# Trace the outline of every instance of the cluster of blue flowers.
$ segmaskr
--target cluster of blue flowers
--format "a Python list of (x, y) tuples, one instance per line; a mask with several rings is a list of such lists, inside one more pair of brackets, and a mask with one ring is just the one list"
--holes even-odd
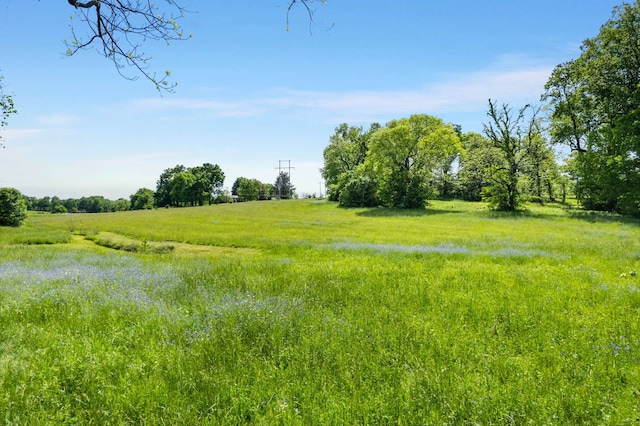
[(77, 298), (95, 303), (122, 306), (134, 305), (146, 309), (156, 309), (163, 303), (158, 296), (180, 282), (179, 274), (169, 268), (163, 267), (153, 269), (134, 258), (122, 256), (103, 256), (68, 253), (49, 258), (26, 261), (15, 261), (0, 263), (0, 291), (11, 294), (14, 299), (28, 298), (35, 301), (63, 302)]

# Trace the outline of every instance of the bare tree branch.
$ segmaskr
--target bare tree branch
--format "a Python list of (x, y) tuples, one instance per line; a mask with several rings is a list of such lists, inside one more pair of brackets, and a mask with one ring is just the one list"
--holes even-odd
[[(163, 41), (169, 44), (173, 41), (189, 39), (191, 35), (185, 35), (179, 23), (186, 10), (174, 0), (167, 0), (166, 5), (161, 8), (152, 0), (93, 0), (86, 2), (67, 0), (69, 4), (77, 9), (81, 20), (88, 30), (87, 36), (81, 36), (71, 24), (72, 41), (66, 42), (67, 54), (71, 56), (81, 50), (95, 48), (104, 56), (112, 60), (118, 72), (127, 79), (135, 80), (140, 75), (152, 82), (158, 90), (172, 92), (176, 85), (168, 80), (171, 72), (167, 71), (160, 77), (148, 70), (151, 57), (142, 50), (142, 45), (149, 40)], [(125, 73), (127, 68), (135, 68), (137, 76)]]
[(287, 9), (286, 16), (286, 27), (288, 32), (290, 28), (290, 15), (293, 8), (297, 5), (302, 5), (307, 13), (309, 18), (309, 29), (310, 33), (312, 32), (313, 16), (313, 11), (310, 6), (310, 4), (316, 1), (319, 1), (324, 4), (328, 0), (290, 0), (289, 5)]
[[(74, 0), (67, 0), (76, 10), (80, 20), (85, 26), (86, 34), (82, 35), (71, 25), (72, 40), (65, 42), (67, 46), (67, 55), (71, 56), (82, 50), (94, 48), (102, 55), (112, 60), (118, 72), (125, 78), (135, 80), (141, 75), (154, 84), (159, 91), (173, 92), (176, 84), (169, 81), (170, 71), (165, 71), (161, 77), (149, 70), (149, 62), (152, 58), (142, 50), (143, 44), (149, 41), (163, 41), (169, 44), (174, 41), (186, 40), (192, 36), (184, 33), (179, 21), (187, 11), (178, 0), (167, 0), (160, 6), (153, 0), (92, 0), (85, 2)], [(309, 4), (317, 1), (325, 4), (327, 0), (289, 0), (286, 16), (288, 31), (290, 14), (295, 5), (303, 5), (308, 15), (310, 24), (313, 23), (313, 11)], [(136, 71), (132, 74), (126, 71), (132, 68)]]

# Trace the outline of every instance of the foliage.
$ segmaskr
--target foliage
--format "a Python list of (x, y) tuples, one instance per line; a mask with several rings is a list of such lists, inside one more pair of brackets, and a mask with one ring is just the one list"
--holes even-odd
[(490, 140), (477, 133), (472, 133), (462, 134), (461, 141), (463, 151), (460, 157), (460, 170), (458, 174), (459, 193), (461, 198), (468, 201), (482, 201), (482, 190), (490, 185), (491, 171), (498, 167), (502, 163), (504, 159), (499, 148), (495, 147)]
[(205, 163), (201, 166), (187, 168), (182, 165), (178, 165), (172, 168), (167, 169), (162, 173), (157, 181), (157, 187), (154, 195), (156, 207), (175, 206), (190, 206), (210, 204), (221, 192), (224, 181), (224, 174), (219, 166), (209, 163)]
[(17, 227), (21, 226), (27, 215), (27, 205), (26, 200), (22, 194), (17, 190), (13, 188), (0, 188), (0, 226), (4, 226)]
[(342, 189), (339, 196), (339, 205), (343, 207), (376, 207), (380, 204), (377, 195), (378, 186), (376, 181), (372, 177), (368, 175), (363, 166), (357, 168), (342, 174), (340, 178), (347, 182), (341, 185)]
[(364, 163), (367, 154), (370, 137), (382, 127), (377, 123), (371, 124), (368, 130), (364, 131), (362, 127), (355, 127), (344, 123), (335, 129), (335, 133), (330, 138), (330, 144), (323, 150), (324, 166), (321, 171), (328, 190), (328, 199), (331, 201), (338, 201), (343, 187), (348, 181), (346, 175), (350, 172), (356, 169), (359, 165)]
[(556, 201), (557, 186), (561, 184), (561, 178), (558, 165), (555, 158), (555, 154), (540, 132), (536, 132), (531, 139), (527, 140), (526, 149), (526, 155), (523, 167), (523, 172), (529, 181), (529, 187), (527, 191), (537, 202), (544, 203), (547, 199), (552, 202)]
[(286, 172), (280, 172), (273, 186), (273, 192), (275, 197), (279, 199), (290, 199), (294, 198), (295, 194), (295, 186), (293, 186), (290, 179), (290, 175)]
[[(483, 204), (433, 200), (427, 210), (337, 209), (335, 204), (314, 199), (282, 203), (239, 203), (197, 208), (148, 210), (99, 215), (29, 215), (26, 226), (0, 231), (0, 357), (0, 411), (8, 424), (629, 424), (639, 416), (637, 360), (640, 355), (638, 304), (640, 232), (637, 221), (615, 215), (532, 205), (527, 213), (489, 212)], [(98, 236), (112, 232), (142, 241), (190, 241), (195, 250), (185, 255), (177, 242), (172, 252), (160, 255), (114, 251), (76, 237), (69, 244), (15, 245), (15, 241), (69, 234), (70, 221), (99, 231)], [(228, 250), (222, 255), (196, 250), (195, 243)]]
[(167, 71), (160, 77), (148, 70), (150, 57), (142, 49), (142, 44), (151, 40), (169, 42), (188, 39), (192, 35), (185, 35), (178, 21), (184, 16), (185, 9), (176, 1), (167, 0), (162, 7), (151, 1), (124, 1), (92, 0), (85, 3), (75, 0), (69, 0), (69, 4), (75, 7), (77, 16), (87, 32), (86, 36), (77, 33), (73, 23), (71, 27), (72, 40), (66, 42), (68, 55), (73, 55), (81, 50), (94, 49), (100, 54), (111, 60), (119, 73), (130, 79), (137, 79), (136, 75), (130, 77), (123, 74), (123, 70), (131, 67), (138, 74), (152, 82), (158, 90), (172, 91), (176, 85), (167, 81), (171, 73)]
[(27, 197), (27, 207), (31, 210), (55, 213), (61, 213), (65, 212), (74, 213), (82, 212), (89, 213), (99, 213), (121, 211), (125, 211), (130, 209), (131, 205), (130, 201), (123, 198), (116, 200), (109, 200), (102, 196), (91, 196), (78, 199), (71, 198), (62, 200), (57, 196), (52, 197), (46, 196), (41, 198), (31, 197)]
[(545, 99), (549, 102), (551, 110), (552, 136), (555, 142), (565, 144), (580, 154), (574, 160), (579, 164), (574, 170), (579, 173), (576, 189), (580, 194), (585, 207), (636, 215), (640, 215), (640, 82), (640, 0), (616, 6), (610, 20), (601, 27), (599, 34), (583, 43), (580, 57), (557, 66), (546, 85)]
[(51, 212), (51, 213), (58, 214), (63, 214), (68, 212), (68, 211), (65, 206), (61, 204), (58, 204), (54, 206)]
[[(513, 211), (521, 209), (527, 197), (523, 187), (522, 179), (525, 169), (525, 164), (529, 159), (532, 165), (542, 163), (543, 159), (535, 157), (546, 153), (536, 109), (527, 104), (515, 114), (510, 106), (505, 104), (499, 107), (495, 101), (489, 100), (488, 122), (484, 126), (484, 132), (487, 137), (500, 152), (502, 159), (500, 163), (491, 165), (489, 179), (489, 186), (483, 189), (483, 197), (494, 209), (506, 211)], [(541, 173), (538, 167), (535, 173)], [(543, 147), (534, 148), (538, 144)]]
[(234, 182), (232, 189), (232, 194), (237, 196), (240, 201), (269, 200), (275, 195), (275, 190), (273, 185), (268, 183), (263, 183), (256, 179), (251, 179), (243, 177), (239, 177)]
[(430, 182), (436, 168), (441, 167), (454, 155), (460, 152), (461, 148), (458, 136), (452, 125), (444, 123), (441, 119), (426, 115), (414, 115), (410, 117), (392, 121), (372, 135), (365, 164), (379, 184), (378, 197), (384, 206), (399, 208), (422, 208), (433, 192)]
[(237, 190), (237, 194), (240, 199), (244, 201), (251, 201), (258, 200), (260, 193), (262, 183), (255, 179), (241, 178)]
[(130, 198), (131, 210), (135, 210), (152, 209), (154, 206), (154, 191), (150, 189), (146, 188), (141, 188), (136, 191), (136, 193), (131, 195)]
[[(8, 119), (11, 114), (17, 113), (12, 96), (8, 95), (3, 92), (3, 88), (2, 84), (3, 76), (0, 74), (0, 133), (4, 127), (6, 127), (8, 123)], [(0, 147), (3, 147), (2, 142), (1, 144), (2, 138), (1, 132), (0, 134)]]
[[(109, 200), (102, 196), (91, 196), (87, 197), (83, 197), (78, 200), (78, 210), (83, 212), (92, 213), (100, 213), (116, 211), (115, 205), (114, 201)], [(123, 210), (128, 210), (128, 208), (124, 208)]]

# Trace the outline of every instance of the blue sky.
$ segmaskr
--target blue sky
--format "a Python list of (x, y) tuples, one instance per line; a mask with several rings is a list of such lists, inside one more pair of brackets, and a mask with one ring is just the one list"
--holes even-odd
[(581, 41), (596, 35), (620, 0), (541, 0), (534, 2), (498, 0), (423, 1), (333, 0), (315, 6), (314, 24), (311, 29), (303, 8), (292, 11), (289, 32), (285, 24), (287, 0), (197, 1), (183, 2), (191, 11), (181, 22), (185, 32), (194, 34), (191, 40), (171, 44), (149, 43), (144, 48), (153, 58), (150, 66), (161, 74), (168, 68), (177, 84), (176, 93), (161, 96), (147, 80), (128, 81), (119, 76), (111, 63), (91, 50), (66, 58), (63, 40), (72, 38), (69, 28), (75, 10), (62, 0), (0, 0), (0, 72), (4, 77), (5, 92), (13, 95), (18, 110), (3, 133), (4, 149), (0, 150), (0, 187), (15, 187), (28, 196), (58, 196), (62, 198), (102, 195), (110, 199), (127, 198), (142, 186), (153, 189), (162, 170), (176, 165), (195, 166), (208, 162), (221, 165), (227, 189), (241, 176), (274, 183), (279, 160), (291, 160), (291, 178), (299, 193), (319, 193), (321, 185), (322, 152), (339, 123), (363, 126), (425, 112), (461, 126), (464, 132), (482, 132), (488, 97), (517, 106), (538, 101), (551, 71), (557, 64), (578, 57)]

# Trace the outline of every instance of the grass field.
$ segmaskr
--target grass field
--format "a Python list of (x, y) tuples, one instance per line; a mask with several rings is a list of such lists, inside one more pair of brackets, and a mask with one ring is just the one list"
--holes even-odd
[(293, 200), (103, 214), (31, 215), (22, 229), (0, 228), (0, 422), (7, 424), (399, 424), (478, 425), (503, 424), (638, 424), (640, 420), (640, 275), (640, 230), (638, 221), (554, 206), (534, 207), (517, 215), (492, 212), (483, 204), (435, 201), (425, 210), (341, 209), (322, 200)]

